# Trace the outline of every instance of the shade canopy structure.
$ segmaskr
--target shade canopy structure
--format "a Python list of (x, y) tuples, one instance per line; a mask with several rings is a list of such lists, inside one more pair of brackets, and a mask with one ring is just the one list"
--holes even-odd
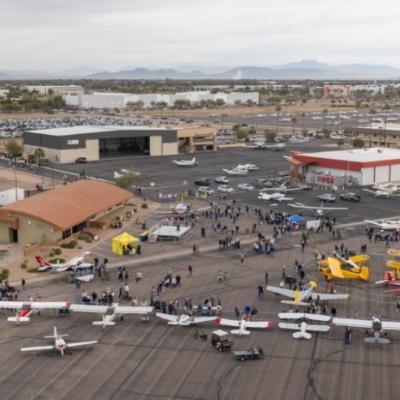
[(112, 241), (112, 252), (119, 255), (124, 255), (124, 250), (128, 249), (128, 245), (134, 247), (138, 243), (139, 239), (133, 236), (126, 232), (124, 232), (119, 235), (113, 238)]
[(297, 214), (294, 214), (287, 218), (290, 223), (303, 224), (305, 223), (305, 219), (304, 217)]

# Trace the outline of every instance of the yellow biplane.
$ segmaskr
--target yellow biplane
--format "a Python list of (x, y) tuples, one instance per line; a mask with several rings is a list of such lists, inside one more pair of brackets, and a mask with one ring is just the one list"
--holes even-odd
[(346, 259), (335, 253), (336, 258), (332, 257), (328, 257), (327, 259), (320, 261), (318, 267), (320, 273), (324, 275), (327, 280), (329, 281), (333, 279), (360, 279), (366, 281), (369, 279), (369, 268), (362, 263), (369, 260), (370, 256), (363, 254), (353, 256)]

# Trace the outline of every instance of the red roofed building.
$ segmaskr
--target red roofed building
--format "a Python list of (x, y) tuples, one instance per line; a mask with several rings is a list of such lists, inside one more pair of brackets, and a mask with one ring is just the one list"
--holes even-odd
[(400, 150), (389, 148), (366, 148), (364, 149), (356, 149), (310, 153), (292, 152), (292, 157), (290, 161), (293, 166), (293, 170), (306, 178), (307, 183), (326, 186), (341, 186), (349, 182), (362, 186), (371, 185), (375, 183), (400, 182)]

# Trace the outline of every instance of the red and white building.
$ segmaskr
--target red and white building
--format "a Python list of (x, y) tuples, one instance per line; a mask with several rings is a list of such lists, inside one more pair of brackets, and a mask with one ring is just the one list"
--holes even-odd
[(367, 148), (363, 149), (354, 149), (334, 151), (327, 151), (311, 153), (292, 152), (290, 161), (296, 174), (306, 177), (306, 183), (325, 186), (341, 186), (349, 182), (362, 186), (371, 185), (375, 183), (400, 182), (400, 149), (386, 148)]

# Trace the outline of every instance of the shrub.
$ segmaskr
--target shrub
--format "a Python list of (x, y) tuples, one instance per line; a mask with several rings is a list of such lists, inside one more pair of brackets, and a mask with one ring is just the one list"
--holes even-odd
[(61, 248), (56, 248), (52, 250), (55, 256), (56, 255), (61, 255), (62, 253), (62, 252)]
[(148, 204), (147, 203), (143, 203), (141, 206), (142, 209), (148, 209)]
[(40, 273), (45, 271), (41, 271), (36, 268), (30, 268), (32, 269), (28, 269), (27, 272), (32, 273)]
[(21, 269), (26, 269), (27, 267), (28, 262), (27, 259), (23, 259), (25, 260), (21, 263), (21, 266), (20, 264)]
[(76, 240), (71, 240), (71, 241), (61, 244), (62, 245), (60, 247), (64, 248), (71, 249), (75, 248), (77, 245), (78, 244)]
[(48, 255), (48, 257), (54, 257), (55, 254), (52, 250)]

